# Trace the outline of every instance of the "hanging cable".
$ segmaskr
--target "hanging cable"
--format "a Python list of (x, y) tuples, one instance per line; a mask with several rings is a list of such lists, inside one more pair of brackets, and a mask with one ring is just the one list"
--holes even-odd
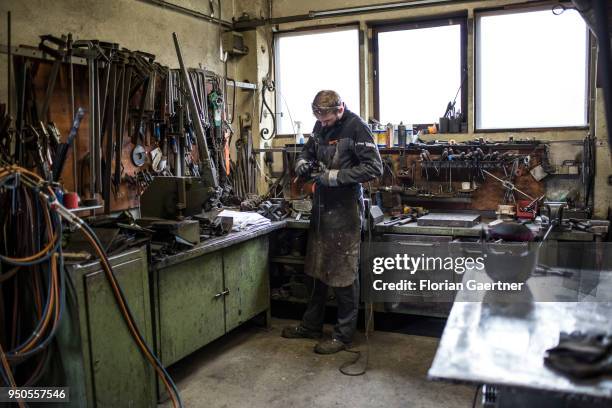
[[(34, 330), (24, 341), (6, 352), (0, 348), (0, 357), (3, 363), (2, 378), (8, 385), (13, 386), (14, 381), (8, 360), (20, 361), (46, 349), (54, 337), (65, 307), (66, 275), (63, 266), (63, 258), (61, 254), (61, 226), (60, 217), (82, 231), (85, 237), (94, 249), (100, 260), (101, 267), (110, 284), (113, 295), (130, 333), (136, 344), (145, 358), (152, 366), (164, 385), (172, 401), (174, 407), (183, 407), (176, 385), (146, 342), (137, 326), (133, 315), (104, 250), (99, 240), (87, 224), (69, 211), (58, 202), (52, 189), (36, 174), (18, 166), (13, 165), (0, 167), (0, 186), (3, 200), (11, 193), (14, 200), (18, 191), (43, 204), (39, 206), (43, 216), (47, 241), (43, 249), (27, 256), (2, 254), (1, 262), (16, 266), (10, 270), (11, 277), (2, 276), (4, 284), (10, 279), (18, 279), (20, 268), (49, 264), (47, 270), (49, 274), (46, 303)], [(4, 231), (6, 235), (7, 227), (5, 222)]]

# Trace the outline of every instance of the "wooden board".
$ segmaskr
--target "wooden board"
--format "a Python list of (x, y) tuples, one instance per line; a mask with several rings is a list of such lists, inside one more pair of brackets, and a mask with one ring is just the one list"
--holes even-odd
[[(421, 171), (419, 153), (407, 153), (383, 153), (381, 158), (390, 160), (390, 165), (385, 167), (384, 186), (395, 185), (406, 187), (414, 186), (428, 188), (434, 192), (438, 192), (441, 186), (444, 192), (448, 189), (449, 184), (445, 177), (435, 178), (435, 170), (429, 181)], [(489, 176), (485, 175), (485, 181), (477, 180), (478, 188), (471, 193), (471, 201), (463, 203), (459, 202), (446, 202), (434, 199), (415, 204), (424, 206), (431, 209), (492, 211), (496, 210), (498, 205), (503, 204), (505, 189), (500, 182)], [(545, 186), (543, 182), (538, 182), (530, 175), (528, 170), (523, 168), (520, 175), (515, 178), (514, 183), (517, 188), (535, 198), (545, 194)], [(530, 169), (541, 162), (542, 150), (534, 151), (531, 146), (517, 148), (510, 153), (531, 154)], [(453, 191), (461, 190), (461, 182), (470, 179), (456, 179), (458, 172), (453, 172), (453, 178), (451, 184)], [(414, 176), (398, 177), (399, 171), (403, 169), (412, 169), (416, 169)], [(501, 179), (506, 179), (502, 169), (488, 170)], [(515, 199), (526, 199), (521, 195), (515, 192)], [(409, 202), (409, 198), (404, 195), (403, 200)], [(437, 155), (432, 158), (437, 160)], [(444, 169), (439, 169), (441, 174)], [(490, 149), (495, 150), (494, 145)], [(387, 174), (392, 171), (393, 175)]]

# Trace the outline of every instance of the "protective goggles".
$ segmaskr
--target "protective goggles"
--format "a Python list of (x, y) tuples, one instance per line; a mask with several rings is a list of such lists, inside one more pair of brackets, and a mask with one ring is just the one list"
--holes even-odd
[(328, 114), (337, 112), (341, 107), (343, 105), (339, 105), (330, 107), (319, 106), (314, 104), (311, 104), (312, 111), (314, 115), (320, 116)]

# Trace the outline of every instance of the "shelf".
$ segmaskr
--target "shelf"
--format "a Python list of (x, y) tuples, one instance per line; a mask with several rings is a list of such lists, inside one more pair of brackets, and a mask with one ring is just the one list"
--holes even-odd
[(471, 148), (481, 148), (486, 154), (489, 150), (493, 151), (500, 150), (541, 150), (545, 149), (545, 145), (540, 142), (536, 141), (534, 142), (495, 143), (482, 144), (472, 143), (449, 145), (448, 143), (408, 145), (404, 148), (398, 147), (379, 147), (380, 154), (420, 153), (424, 149), (425, 149), (434, 154), (442, 152), (444, 148), (453, 147), (451, 148), (457, 152), (466, 151)]

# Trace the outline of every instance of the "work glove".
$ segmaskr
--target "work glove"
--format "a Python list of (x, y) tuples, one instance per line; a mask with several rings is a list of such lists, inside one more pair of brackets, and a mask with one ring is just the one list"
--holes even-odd
[(303, 160), (299, 160), (297, 164), (295, 169), (296, 175), (303, 178), (307, 178), (312, 169), (310, 164), (307, 161)]
[(320, 174), (316, 177), (315, 182), (319, 185), (321, 185), (327, 187), (334, 187), (338, 186), (337, 178), (338, 172), (338, 170), (326, 170)]

